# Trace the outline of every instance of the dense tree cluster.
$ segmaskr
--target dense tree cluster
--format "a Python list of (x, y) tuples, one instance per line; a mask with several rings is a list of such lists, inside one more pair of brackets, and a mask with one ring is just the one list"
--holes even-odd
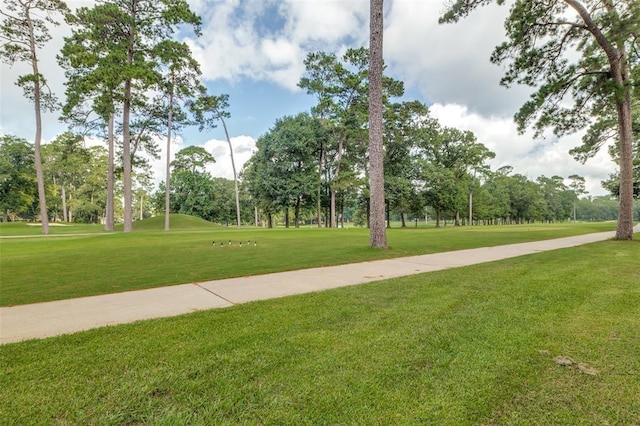
[[(389, 166), (385, 178), (389, 219), (411, 227), (413, 221), (433, 221), (441, 225), (469, 224), (470, 216), (474, 224), (502, 224), (538, 221), (564, 221), (572, 219), (575, 211), (577, 220), (616, 220), (618, 212), (618, 202), (612, 197), (577, 197), (585, 194), (572, 183), (580, 177), (541, 176), (531, 180), (507, 167), (492, 171), (486, 168), (481, 173), (472, 170), (465, 175), (460, 185), (455, 186), (455, 176), (446, 167), (439, 170), (428, 161), (419, 150), (412, 150), (405, 146), (403, 150), (408, 156), (398, 165), (386, 157)], [(260, 148), (243, 174), (239, 194), (242, 223), (277, 224), (316, 224), (317, 148), (320, 143), (326, 144), (327, 132), (310, 114), (304, 113), (298, 116), (281, 118), (259, 142)], [(85, 148), (80, 136), (65, 132), (43, 148), (43, 165), (50, 218), (55, 221), (69, 221), (87, 223), (103, 223), (106, 209), (107, 153), (104, 147)], [(192, 146), (179, 151), (172, 163), (170, 212), (191, 214), (224, 225), (236, 225), (234, 180), (213, 177), (205, 168), (214, 158), (202, 148)], [(39, 214), (34, 165), (33, 144), (13, 136), (2, 136), (0, 140), (0, 212), (3, 221), (34, 220)], [(365, 179), (356, 178), (340, 192), (339, 201), (340, 220), (363, 226), (367, 224), (367, 184)], [(164, 182), (155, 192), (149, 181), (137, 180), (133, 192), (133, 214), (137, 219), (164, 212)], [(322, 181), (322, 222), (329, 226), (330, 199), (327, 181)], [(297, 143), (289, 149), (284, 144), (270, 146), (278, 137), (294, 135)], [(271, 160), (259, 167), (269, 167), (261, 177), (253, 174), (263, 155), (272, 155)], [(420, 175), (444, 182), (449, 175), (452, 186), (440, 185), (440, 193)], [(634, 216), (640, 219), (640, 200), (634, 206)], [(122, 199), (122, 187), (120, 183), (116, 187), (116, 199)], [(122, 203), (116, 203), (116, 217), (122, 217)], [(396, 174), (393, 167), (401, 167), (407, 175)], [(470, 194), (473, 194), (472, 212), (469, 216)], [(432, 202), (433, 198), (443, 200), (440, 204)], [(262, 216), (256, 219), (256, 207)]]

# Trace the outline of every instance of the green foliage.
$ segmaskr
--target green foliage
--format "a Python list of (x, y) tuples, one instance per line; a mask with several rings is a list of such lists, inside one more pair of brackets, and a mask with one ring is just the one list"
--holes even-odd
[(266, 211), (293, 208), (295, 225), (300, 226), (300, 209), (311, 205), (314, 200), (313, 191), (318, 186), (317, 171), (317, 153), (319, 149), (319, 143), (323, 138), (323, 127), (321, 121), (305, 113), (293, 117), (289, 116), (278, 119), (272, 128), (264, 135), (259, 138), (256, 143), (257, 150), (245, 171), (245, 176), (248, 180), (251, 193)]
[(230, 114), (227, 110), (229, 107), (229, 96), (226, 94), (216, 96), (210, 95), (202, 95), (189, 104), (190, 109), (194, 116), (196, 122), (199, 126), (201, 131), (206, 128), (215, 128), (219, 121), (230, 118)]
[(424, 198), (418, 194), (418, 187), (414, 184), (417, 176), (419, 167), (414, 157), (414, 153), (419, 140), (431, 138), (431, 133), (436, 131), (437, 123), (428, 116), (428, 108), (420, 102), (414, 101), (412, 102), (394, 103), (385, 108), (383, 126), (385, 146), (384, 154), (385, 194), (390, 209), (401, 216), (404, 225), (405, 214), (411, 213), (416, 217), (422, 217), (424, 210)]
[[(67, 67), (69, 101), (65, 110), (66, 115), (77, 115), (73, 111), (94, 97), (91, 107), (104, 122), (108, 115), (114, 113), (116, 105), (122, 105), (122, 143), (125, 232), (131, 231), (132, 191), (132, 173), (136, 151), (144, 149), (153, 155), (157, 151), (152, 142), (150, 131), (160, 135), (160, 126), (167, 112), (165, 108), (151, 107), (147, 98), (149, 91), (154, 89), (169, 90), (171, 94), (195, 90), (194, 79), (199, 72), (197, 65), (190, 57), (188, 48), (185, 44), (170, 41), (176, 30), (190, 25), (199, 34), (200, 18), (191, 11), (185, 0), (115, 0), (100, 2), (92, 8), (80, 8), (76, 16), (70, 17), (69, 22), (75, 27), (72, 36), (66, 40), (60, 61)], [(175, 77), (179, 71), (184, 71), (185, 82), (178, 84)], [(164, 80), (163, 70), (174, 76)], [(171, 111), (174, 107), (173, 99), (169, 102)]]
[[(337, 226), (337, 204), (343, 199), (343, 211), (345, 199), (353, 198), (355, 194), (362, 195), (368, 188), (360, 188), (357, 180), (353, 178), (358, 175), (368, 175), (368, 140), (369, 52), (367, 48), (347, 49), (343, 56), (339, 58), (334, 54), (319, 52), (310, 53), (304, 61), (306, 73), (301, 79), (298, 86), (317, 98), (317, 104), (312, 109), (312, 114), (320, 119), (327, 132), (328, 139), (320, 141), (319, 151), (320, 163), (318, 167), (317, 203), (320, 203), (321, 193), (325, 187), (330, 193), (330, 226)], [(383, 99), (385, 108), (389, 106), (390, 98), (402, 96), (404, 89), (402, 82), (383, 75), (382, 80)]]
[(0, 139), (0, 212), (4, 221), (11, 220), (33, 213), (34, 204), (37, 199), (37, 187), (33, 156), (33, 146), (24, 139), (9, 135), (3, 135)]
[(438, 226), (441, 213), (445, 211), (453, 212), (456, 216), (456, 225), (459, 225), (459, 215), (466, 205), (473, 182), (476, 178), (476, 174), (486, 175), (488, 171), (487, 160), (496, 155), (478, 141), (473, 133), (452, 128), (442, 128), (435, 123), (430, 124), (419, 133), (416, 139), (416, 150), (418, 162), (417, 178), (422, 186), (422, 190), (428, 204), (436, 209)]
[(176, 172), (183, 171), (193, 173), (200, 173), (204, 174), (207, 165), (215, 163), (215, 159), (204, 147), (198, 146), (189, 146), (184, 148), (177, 153), (173, 162), (172, 163)]

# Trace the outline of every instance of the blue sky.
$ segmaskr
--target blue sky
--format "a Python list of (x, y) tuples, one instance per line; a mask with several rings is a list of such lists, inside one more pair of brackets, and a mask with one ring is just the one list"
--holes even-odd
[[(599, 185), (615, 168), (604, 151), (585, 165), (579, 164), (568, 155), (568, 150), (579, 144), (580, 135), (536, 141), (530, 134), (518, 135), (512, 117), (531, 92), (526, 88), (504, 89), (498, 84), (504, 70), (488, 61), (492, 50), (504, 38), (503, 21), (509, 8), (494, 6), (482, 8), (458, 24), (438, 25), (437, 20), (445, 5), (445, 0), (385, 0), (384, 53), (388, 74), (405, 82), (406, 99), (417, 99), (428, 104), (432, 115), (445, 125), (473, 131), (480, 141), (497, 153), (491, 164), (494, 169), (507, 164), (528, 177), (580, 174), (586, 177), (589, 193), (598, 195), (606, 193)], [(348, 48), (368, 45), (368, 0), (188, 0), (191, 6), (203, 19), (202, 36), (197, 39), (184, 30), (180, 34), (190, 46), (203, 71), (202, 79), (211, 94), (229, 93), (231, 119), (227, 122), (240, 166), (250, 157), (257, 138), (268, 130), (279, 117), (309, 110), (315, 99), (296, 87), (304, 71), (303, 61), (308, 53), (319, 50), (341, 54)], [(25, 69), (1, 64), (0, 132), (14, 134), (33, 140), (33, 110), (13, 82)], [(227, 145), (221, 128), (200, 133), (195, 129), (185, 129), (173, 148), (174, 153), (185, 145), (201, 145), (214, 154), (218, 162), (210, 171), (216, 176), (231, 177)], [(53, 39), (42, 53), (42, 65), (54, 91), (60, 97), (64, 96), (63, 75), (54, 58), (70, 29), (60, 26), (52, 31)], [(50, 140), (65, 129), (53, 114), (45, 115), (43, 138)], [(156, 180), (164, 179), (164, 157), (155, 166)], [(94, 4), (88, 0), (68, 1), (70, 8)]]

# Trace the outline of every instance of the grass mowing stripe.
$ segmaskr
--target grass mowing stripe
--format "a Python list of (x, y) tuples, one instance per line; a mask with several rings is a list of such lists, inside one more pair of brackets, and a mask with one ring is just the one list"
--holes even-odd
[[(290, 229), (230, 229), (207, 224), (198, 228), (189, 217), (183, 229), (167, 232), (145, 229), (132, 233), (89, 236), (0, 239), (0, 272), (2, 276), (0, 307), (179, 284), (362, 261), (539, 240), (595, 232), (613, 230), (615, 225), (611, 223), (468, 227), (437, 229), (388, 229), (389, 250), (376, 250), (369, 247), (368, 229), (320, 229), (316, 228)], [(239, 241), (257, 241), (257, 246), (239, 247)], [(225, 248), (213, 247), (212, 241), (224, 242)], [(234, 246), (228, 247), (228, 240), (233, 240)]]
[[(4, 424), (70, 423), (75, 424), (179, 424), (381, 424), (635, 424), (640, 422), (640, 359), (639, 355), (640, 295), (637, 260), (640, 256), (640, 244), (610, 241), (473, 266), (274, 300), (256, 302), (223, 309), (94, 330), (77, 334), (2, 346), (0, 353), (0, 421)], [(552, 361), (557, 356), (571, 357), (576, 363), (565, 368)], [(583, 373), (577, 365), (581, 363), (598, 372), (595, 376)]]

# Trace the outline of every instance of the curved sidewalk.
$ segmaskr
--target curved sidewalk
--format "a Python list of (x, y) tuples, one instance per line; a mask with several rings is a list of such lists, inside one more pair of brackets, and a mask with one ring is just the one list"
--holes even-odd
[[(196, 283), (65, 300), (0, 308), (0, 344), (77, 332), (103, 326), (120, 324), (153, 318), (174, 316), (200, 310), (226, 307), (241, 303), (324, 290), (398, 277), (476, 264), (606, 240), (614, 237), (615, 232), (604, 232), (550, 240), (448, 252), (301, 270)], [(640, 225), (634, 229), (640, 232)]]

